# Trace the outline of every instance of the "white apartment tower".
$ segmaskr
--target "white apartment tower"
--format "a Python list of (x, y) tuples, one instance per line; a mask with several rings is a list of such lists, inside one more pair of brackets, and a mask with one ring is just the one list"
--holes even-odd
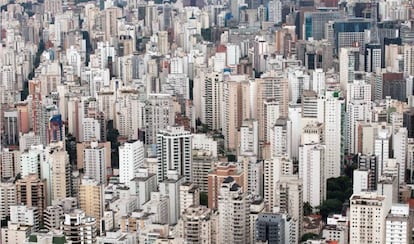
[(385, 243), (405, 244), (412, 243), (411, 238), (412, 228), (410, 218), (410, 210), (408, 204), (394, 204), (391, 209), (386, 218), (386, 238)]
[(399, 165), (399, 182), (402, 183), (405, 181), (405, 172), (407, 167), (406, 163), (407, 157), (408, 137), (408, 133), (407, 128), (402, 127), (404, 128), (399, 128), (397, 132), (393, 135), (393, 147), (394, 157)]
[(270, 137), (271, 153), (272, 157), (282, 156), (287, 155), (285, 156), (291, 157), (291, 153), (292, 145), (291, 147), (292, 133), (292, 121), (289, 120), (285, 118), (280, 117), (280, 118), (276, 120), (274, 125), (272, 129), (270, 131)]
[(167, 94), (149, 94), (147, 101), (144, 108), (145, 126), (145, 143), (149, 145), (150, 144), (157, 144), (157, 134), (159, 130), (162, 130), (174, 124), (174, 118), (173, 103), (171, 95)]
[(294, 240), (294, 243), (299, 243), (303, 230), (302, 219), (303, 221), (303, 187), (302, 180), (296, 175), (283, 175), (277, 183), (275, 190), (275, 205), (273, 209), (269, 209), (269, 211), (282, 213), (286, 214), (292, 218), (292, 223), (295, 227), (293, 232), (291, 234)]
[(325, 176), (327, 179), (340, 176), (341, 164), (341, 116), (343, 100), (340, 100), (337, 93), (335, 93), (325, 99), (325, 106), (324, 127), (325, 125), (324, 136), (325, 136), (324, 141), (326, 146), (325, 157)]
[(238, 185), (234, 180), (234, 178), (229, 176), (222, 183), (218, 200), (218, 210), (219, 214), (218, 227), (218, 243), (234, 243), (247, 244), (250, 240), (250, 224), (249, 220), (250, 208), (250, 200), (243, 191), (241, 186)]
[(192, 136), (190, 132), (185, 130), (183, 126), (168, 126), (165, 130), (160, 130), (157, 136), (157, 148), (158, 168), (157, 172), (158, 182), (162, 182), (166, 178), (168, 170), (177, 170), (179, 175), (183, 175), (187, 181), (192, 181)]
[(362, 193), (352, 195), (350, 199), (350, 243), (372, 243), (385, 244), (386, 228), (385, 224), (385, 220), (388, 210), (386, 206), (385, 201), (386, 196), (380, 195), (375, 194), (377, 193)]
[(377, 156), (377, 177), (380, 178), (384, 171), (385, 163), (389, 158), (390, 154), (390, 142), (391, 140), (390, 135), (391, 137), (390, 132), (386, 126), (380, 126), (382, 127), (378, 129), (376, 138), (375, 139), (374, 151), (376, 156)]
[(20, 159), (21, 175), (23, 178), (30, 174), (35, 174), (40, 177), (40, 166), (42, 161), (44, 161), (44, 156), (45, 156), (42, 144), (37, 146), (33, 146), (27, 151), (21, 154)]
[(138, 140), (134, 141), (129, 141), (125, 143), (119, 147), (119, 171), (120, 183), (128, 184), (136, 175), (139, 168), (144, 166), (144, 147), (143, 142)]
[(268, 160), (264, 160), (264, 201), (268, 206), (271, 211), (276, 205), (276, 190), (280, 180), (281, 176), (286, 176), (293, 175), (293, 161), (286, 157), (274, 157)]
[(313, 207), (320, 206), (326, 197), (326, 178), (324, 174), (325, 168), (325, 146), (315, 143), (310, 144), (305, 144), (300, 146), (299, 151), (299, 176), (303, 181), (303, 198), (304, 202), (308, 202)]
[(240, 128), (240, 140), (239, 147), (240, 145), (240, 150), (239, 154), (242, 155), (258, 155), (258, 149), (259, 145), (258, 136), (258, 124), (257, 120), (247, 119), (249, 120), (244, 120), (241, 127)]
[(106, 184), (106, 164), (107, 166), (106, 157), (106, 150), (104, 146), (99, 146), (97, 141), (92, 141), (90, 146), (84, 148), (84, 159), (83, 157), (84, 163), (84, 177), (91, 179), (93, 179), (98, 182), (102, 184)]
[(88, 142), (94, 140), (100, 141), (101, 139), (100, 128), (101, 130), (100, 124), (98, 120), (94, 118), (83, 118), (82, 120), (82, 124), (83, 134), (82, 132), (83, 138), (82, 137), (81, 140), (82, 141)]
[(181, 213), (180, 210), (180, 186), (185, 182), (185, 178), (178, 174), (177, 170), (169, 170), (167, 173), (167, 178), (159, 184), (159, 189), (161, 196), (168, 197), (169, 205), (168, 216), (169, 214), (169, 224), (173, 225), (177, 223)]

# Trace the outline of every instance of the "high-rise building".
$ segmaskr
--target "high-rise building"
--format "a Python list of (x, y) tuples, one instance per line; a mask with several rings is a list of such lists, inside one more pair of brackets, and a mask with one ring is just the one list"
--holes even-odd
[(157, 134), (159, 130), (162, 130), (174, 124), (174, 118), (173, 103), (171, 95), (163, 94), (149, 94), (144, 108), (145, 126), (145, 144), (157, 144)]
[(221, 185), (218, 200), (218, 210), (219, 214), (218, 229), (218, 243), (242, 243), (246, 244), (249, 243), (250, 237), (250, 224), (249, 220), (250, 204), (250, 200), (246, 194), (243, 191), (242, 187), (235, 182), (234, 178), (230, 176), (225, 179)]
[(240, 128), (244, 119), (250, 118), (250, 95), (249, 83), (246, 81), (237, 81), (232, 80), (223, 82), (222, 107), (222, 116), (221, 125), (223, 136), (224, 136), (225, 146), (228, 150), (237, 150), (237, 140), (238, 142), (237, 132)]
[(282, 2), (279, 0), (270, 0), (268, 3), (268, 21), (276, 24), (281, 22), (282, 20)]
[(364, 70), (367, 72), (372, 72), (376, 73), (378, 70), (382, 68), (381, 60), (382, 56), (382, 51), (381, 44), (370, 43), (365, 45), (365, 58), (364, 62), (365, 68)]
[(79, 187), (79, 192), (78, 196), (79, 200), (79, 206), (84, 212), (88, 216), (92, 217), (96, 220), (97, 228), (99, 229), (101, 217), (103, 216), (103, 210), (104, 206), (103, 199), (103, 186), (98, 182), (92, 179), (83, 178), (81, 184)]
[(2, 152), (0, 154), (0, 178), (2, 181), (6, 181), (10, 179), (15, 178), (20, 171), (19, 167), (19, 163), (18, 161), (20, 156), (20, 152), (16, 150), (17, 151), (12, 151), (7, 148), (3, 148)]
[(325, 157), (325, 175), (326, 179), (332, 178), (339, 177), (341, 173), (341, 132), (342, 128), (341, 123), (341, 118), (342, 108), (342, 104), (345, 102), (339, 98), (337, 93), (333, 93), (332, 96), (326, 98), (324, 112), (325, 110), (324, 124), (325, 128), (324, 133), (324, 141), (326, 146)]
[(244, 120), (240, 128), (239, 152), (239, 155), (258, 155), (259, 150), (258, 131), (258, 125), (257, 120), (250, 119), (248, 120)]
[(275, 206), (272, 210), (280, 213), (285, 214), (291, 218), (290, 223), (292, 227), (290, 231), (290, 235), (293, 240), (293, 243), (297, 243), (299, 242), (303, 232), (303, 201), (304, 203), (303, 195), (303, 191), (304, 187), (301, 179), (299, 179), (297, 175), (290, 175), (288, 176), (281, 176), (279, 182), (277, 182), (275, 189)]
[(46, 180), (41, 180), (36, 174), (30, 174), (24, 178), (17, 181), (16, 184), (16, 204), (23, 204), (29, 207), (37, 207), (39, 212), (40, 221), (43, 221), (43, 213), (47, 205), (47, 197)]
[(157, 179), (156, 174), (149, 173), (148, 169), (146, 168), (139, 168), (138, 171), (135, 176), (127, 185), (130, 189), (131, 194), (133, 195), (137, 195), (138, 197), (138, 207), (141, 208), (144, 203), (150, 200), (150, 193), (157, 190)]
[(221, 112), (222, 99), (223, 87), (223, 78), (221, 74), (216, 72), (212, 72), (207, 75), (204, 80), (204, 86), (202, 90), (201, 99), (202, 104), (201, 111), (201, 118), (202, 122), (206, 124), (210, 130), (216, 130), (220, 129), (222, 125), (221, 120), (222, 119)]
[(414, 45), (410, 44), (405, 44), (403, 47), (404, 65), (404, 74), (407, 75), (414, 75)]
[(213, 228), (215, 228), (212, 210), (204, 206), (193, 206), (186, 208), (181, 217), (182, 225), (182, 235), (185, 242), (190, 244), (203, 243), (209, 244), (214, 243), (215, 240), (213, 234)]
[(1, 228), (1, 243), (16, 244), (23, 243), (30, 234), (32, 230), (33, 229), (29, 226), (25, 225), (21, 225), (17, 223), (11, 223), (9, 226)]
[(370, 191), (376, 190), (376, 187), (378, 179), (378, 159), (376, 155), (372, 154), (373, 155), (358, 154), (358, 170), (367, 171), (368, 182), (367, 183), (367, 190)]
[(138, 141), (129, 141), (125, 143), (119, 147), (119, 169), (120, 183), (128, 184), (136, 175), (139, 169), (144, 166), (144, 146), (142, 142), (137, 140)]
[(252, 117), (258, 118), (259, 126), (259, 141), (263, 141), (265, 138), (265, 126), (264, 126), (266, 118), (264, 115), (266, 114), (265, 107), (265, 101), (271, 99), (279, 104), (279, 117), (287, 117), (288, 113), (289, 94), (288, 81), (285, 77), (283, 73), (278, 71), (276, 72), (273, 71), (268, 73), (263, 74), (261, 78), (255, 80), (256, 85), (257, 89), (257, 94), (254, 98), (256, 101), (255, 105), (257, 109), (252, 109)]
[(385, 162), (390, 158), (391, 146), (391, 135), (387, 127), (383, 126), (380, 126), (382, 127), (378, 129), (374, 147), (375, 154), (377, 157), (377, 161), (378, 165), (377, 170), (377, 177), (379, 178), (384, 172)]
[(104, 184), (106, 183), (107, 173), (106, 150), (105, 146), (99, 145), (97, 141), (93, 141), (90, 145), (84, 148), (83, 152), (83, 156), (84, 176), (87, 178), (93, 179), (100, 183)]
[(213, 168), (215, 163), (217, 160), (210, 151), (202, 150), (194, 150), (193, 148), (192, 153), (192, 157), (193, 183), (197, 185), (202, 192), (208, 192), (208, 177), (209, 171)]
[(398, 129), (397, 133), (393, 134), (393, 140), (392, 138), (393, 148), (393, 153), (394, 157), (399, 165), (399, 182), (401, 183), (405, 182), (405, 175), (407, 167), (407, 155), (408, 137), (408, 133), (407, 129), (403, 127)]
[(289, 231), (289, 226), (286, 225), (286, 220), (282, 214), (272, 213), (260, 213), (256, 221), (255, 240), (259, 242), (272, 243), (290, 243), (288, 238), (286, 240), (286, 235)]
[(339, 73), (341, 88), (343, 90), (347, 88), (347, 84), (351, 82), (355, 79), (355, 72), (358, 71), (362, 70), (362, 61), (360, 57), (360, 49), (357, 47), (348, 47), (346, 48), (341, 48), (339, 52), (339, 61), (340, 59)]
[(387, 209), (385, 202), (386, 196), (380, 195), (375, 194), (377, 193), (362, 193), (352, 195), (350, 199), (350, 243), (385, 243), (386, 230), (385, 219), (389, 209)]
[(184, 176), (186, 181), (192, 181), (192, 136), (190, 132), (185, 130), (183, 126), (169, 126), (165, 129), (161, 130), (157, 133), (157, 147), (158, 169), (157, 175), (158, 179), (158, 182), (162, 182), (166, 177), (168, 170), (177, 170), (178, 174)]
[(410, 219), (410, 210), (408, 204), (393, 204), (390, 211), (386, 217), (386, 230), (385, 243), (389, 243), (404, 244), (412, 243), (412, 225)]
[(365, 33), (364, 31), (369, 29), (371, 25), (371, 21), (367, 19), (363, 18), (348, 18), (344, 19), (338, 19), (334, 20), (333, 28), (334, 30), (334, 34), (335, 46), (336, 50), (340, 50), (340, 48), (345, 47), (350, 47), (357, 46), (364, 47), (365, 43)]
[(159, 189), (162, 196), (168, 197), (169, 201), (169, 224), (176, 224), (180, 216), (180, 188), (181, 184), (185, 182), (185, 178), (179, 174), (177, 170), (169, 170), (166, 175), (166, 177), (163, 181), (159, 183)]
[(46, 149), (46, 162), (42, 168), (42, 173), (43, 177), (47, 179), (48, 189), (48, 204), (55, 202), (61, 201), (63, 199), (72, 195), (71, 166), (69, 160), (69, 156), (66, 150), (63, 146), (63, 142), (59, 142), (50, 144)]
[(274, 127), (270, 130), (270, 137), (271, 153), (272, 157), (283, 156), (285, 155), (289, 157), (291, 156), (292, 144), (291, 146), (292, 134), (292, 122), (286, 118), (280, 117), (274, 122)]
[(96, 225), (97, 227), (97, 222), (95, 218), (86, 215), (85, 212), (79, 209), (76, 209), (65, 215), (63, 223), (62, 228), (67, 241), (71, 241), (73, 243), (96, 243), (97, 230)]
[(29, 207), (25, 205), (13, 205), (15, 206), (10, 206), (10, 222), (13, 223), (17, 223), (22, 225), (31, 226), (33, 230), (38, 230), (39, 228), (39, 213), (37, 207)]
[(97, 141), (101, 141), (100, 126), (100, 124), (98, 120), (94, 118), (83, 118), (82, 123), (83, 134), (82, 132), (83, 138), (82, 137), (80, 141), (91, 141), (95, 140)]
[(264, 200), (270, 211), (276, 206), (276, 190), (282, 176), (286, 176), (293, 175), (293, 161), (286, 157), (277, 156), (279, 157), (273, 157), (270, 159), (264, 160)]
[(16, 204), (16, 186), (12, 183), (0, 183), (0, 221), (5, 221), (10, 215), (10, 208), (11, 206)]
[(18, 145), (19, 143), (19, 131), (18, 124), (19, 126), (18, 119), (18, 114), (17, 110), (11, 110), (9, 111), (4, 111), (3, 118), (4, 116), (4, 137), (3, 142), (7, 145)]
[(308, 202), (312, 207), (316, 207), (321, 205), (326, 198), (326, 183), (327, 179), (325, 176), (325, 146), (318, 144), (312, 143), (314, 144), (307, 144), (301, 145), (299, 149), (300, 153), (299, 160), (299, 176), (303, 181), (303, 198), (304, 202)]
[(414, 107), (403, 113), (403, 126), (407, 128), (408, 132), (408, 137), (410, 138), (414, 138)]
[(230, 176), (241, 186), (245, 186), (244, 178), (244, 174), (242, 170), (238, 168), (235, 164), (227, 163), (218, 163), (208, 174), (208, 207), (211, 209), (217, 209), (218, 205), (217, 206), (219, 191), (221, 184), (226, 178)]
[(45, 160), (45, 154), (42, 145), (38, 145), (36, 146), (32, 146), (28, 151), (21, 154), (20, 159), (21, 176), (24, 177), (30, 174), (35, 174), (39, 177), (41, 176), (40, 167), (41, 163)]
[(199, 196), (200, 195), (199, 188), (198, 186), (190, 182), (186, 182), (180, 185), (180, 214), (182, 214), (188, 208), (192, 206), (198, 206), (200, 205), (200, 201)]

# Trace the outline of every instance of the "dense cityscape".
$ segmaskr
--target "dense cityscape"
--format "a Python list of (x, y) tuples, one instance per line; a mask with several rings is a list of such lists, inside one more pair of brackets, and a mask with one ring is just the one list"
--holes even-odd
[(414, 2), (404, 0), (82, 0), (0, 0), (0, 244), (137, 244), (299, 244), (414, 244)]

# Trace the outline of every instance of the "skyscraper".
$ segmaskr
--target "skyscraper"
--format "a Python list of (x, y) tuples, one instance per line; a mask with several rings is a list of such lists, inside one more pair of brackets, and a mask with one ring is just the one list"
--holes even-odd
[(320, 206), (326, 197), (326, 187), (325, 166), (325, 146), (318, 144), (314, 143), (312, 144), (307, 144), (301, 145), (299, 149), (300, 153), (299, 160), (299, 177), (303, 179), (303, 184), (304, 188), (303, 193), (303, 198), (304, 202), (308, 202), (313, 207)]
[(157, 134), (159, 130), (162, 130), (174, 124), (174, 118), (173, 103), (171, 95), (165, 94), (149, 94), (144, 108), (145, 126), (145, 144), (157, 144)]
[(137, 140), (138, 141), (129, 141), (125, 143), (119, 147), (119, 169), (120, 183), (128, 184), (137, 174), (139, 168), (144, 166), (144, 146), (142, 142)]
[(168, 170), (166, 177), (163, 181), (159, 183), (159, 189), (162, 196), (168, 197), (169, 201), (169, 211), (168, 209), (169, 217), (169, 224), (173, 225), (177, 223), (181, 213), (180, 210), (180, 188), (181, 184), (185, 182), (185, 178), (181, 175), (179, 175), (177, 170)]
[(84, 148), (83, 153), (83, 158), (84, 176), (87, 178), (93, 179), (102, 184), (106, 184), (107, 173), (106, 150), (105, 146), (100, 146), (97, 141), (93, 141), (90, 145)]
[(350, 243), (378, 243), (382, 244), (385, 243), (386, 228), (385, 227), (385, 220), (388, 210), (385, 204), (385, 200), (386, 196), (378, 195), (375, 193), (362, 193), (352, 195), (350, 199)]
[(220, 194), (218, 200), (218, 205), (219, 219), (218, 224), (219, 228), (218, 241), (220, 243), (238, 243), (245, 244), (249, 243), (250, 237), (250, 224), (249, 220), (250, 206), (250, 200), (246, 194), (243, 191), (242, 187), (238, 185), (232, 177), (227, 177), (223, 182), (220, 188)]
[(168, 170), (177, 170), (178, 174), (184, 176), (186, 181), (192, 181), (192, 136), (190, 132), (185, 130), (183, 126), (168, 126), (167, 128), (159, 131), (157, 135), (157, 147), (158, 169), (157, 175), (158, 179), (158, 182), (162, 182), (166, 178)]
[(38, 209), (41, 221), (43, 220), (43, 212), (47, 205), (47, 197), (46, 180), (41, 180), (36, 174), (30, 174), (24, 178), (17, 181), (16, 184), (16, 204), (23, 204), (29, 207), (37, 207)]

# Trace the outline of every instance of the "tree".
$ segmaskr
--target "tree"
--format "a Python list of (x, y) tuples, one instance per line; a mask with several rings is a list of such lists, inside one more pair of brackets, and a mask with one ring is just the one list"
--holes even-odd
[(303, 212), (304, 216), (307, 216), (313, 213), (313, 208), (310, 204), (309, 202), (304, 202), (303, 207)]
[(319, 206), (319, 211), (322, 216), (323, 219), (325, 219), (332, 213), (337, 213), (342, 211), (342, 202), (337, 199), (327, 199), (327, 200), (323, 202), (321, 206)]
[(200, 192), (200, 196), (199, 194), (200, 200), (200, 205), (207, 206), (208, 206), (208, 194), (205, 192)]
[(111, 166), (114, 168), (118, 168), (119, 166), (119, 148), (120, 144), (118, 141), (119, 131), (113, 127), (113, 120), (109, 120), (107, 124), (107, 142), (108, 140), (111, 144)]
[(301, 242), (305, 242), (305, 241), (314, 239), (319, 237), (317, 234), (313, 233), (308, 233), (304, 234), (301, 238)]

